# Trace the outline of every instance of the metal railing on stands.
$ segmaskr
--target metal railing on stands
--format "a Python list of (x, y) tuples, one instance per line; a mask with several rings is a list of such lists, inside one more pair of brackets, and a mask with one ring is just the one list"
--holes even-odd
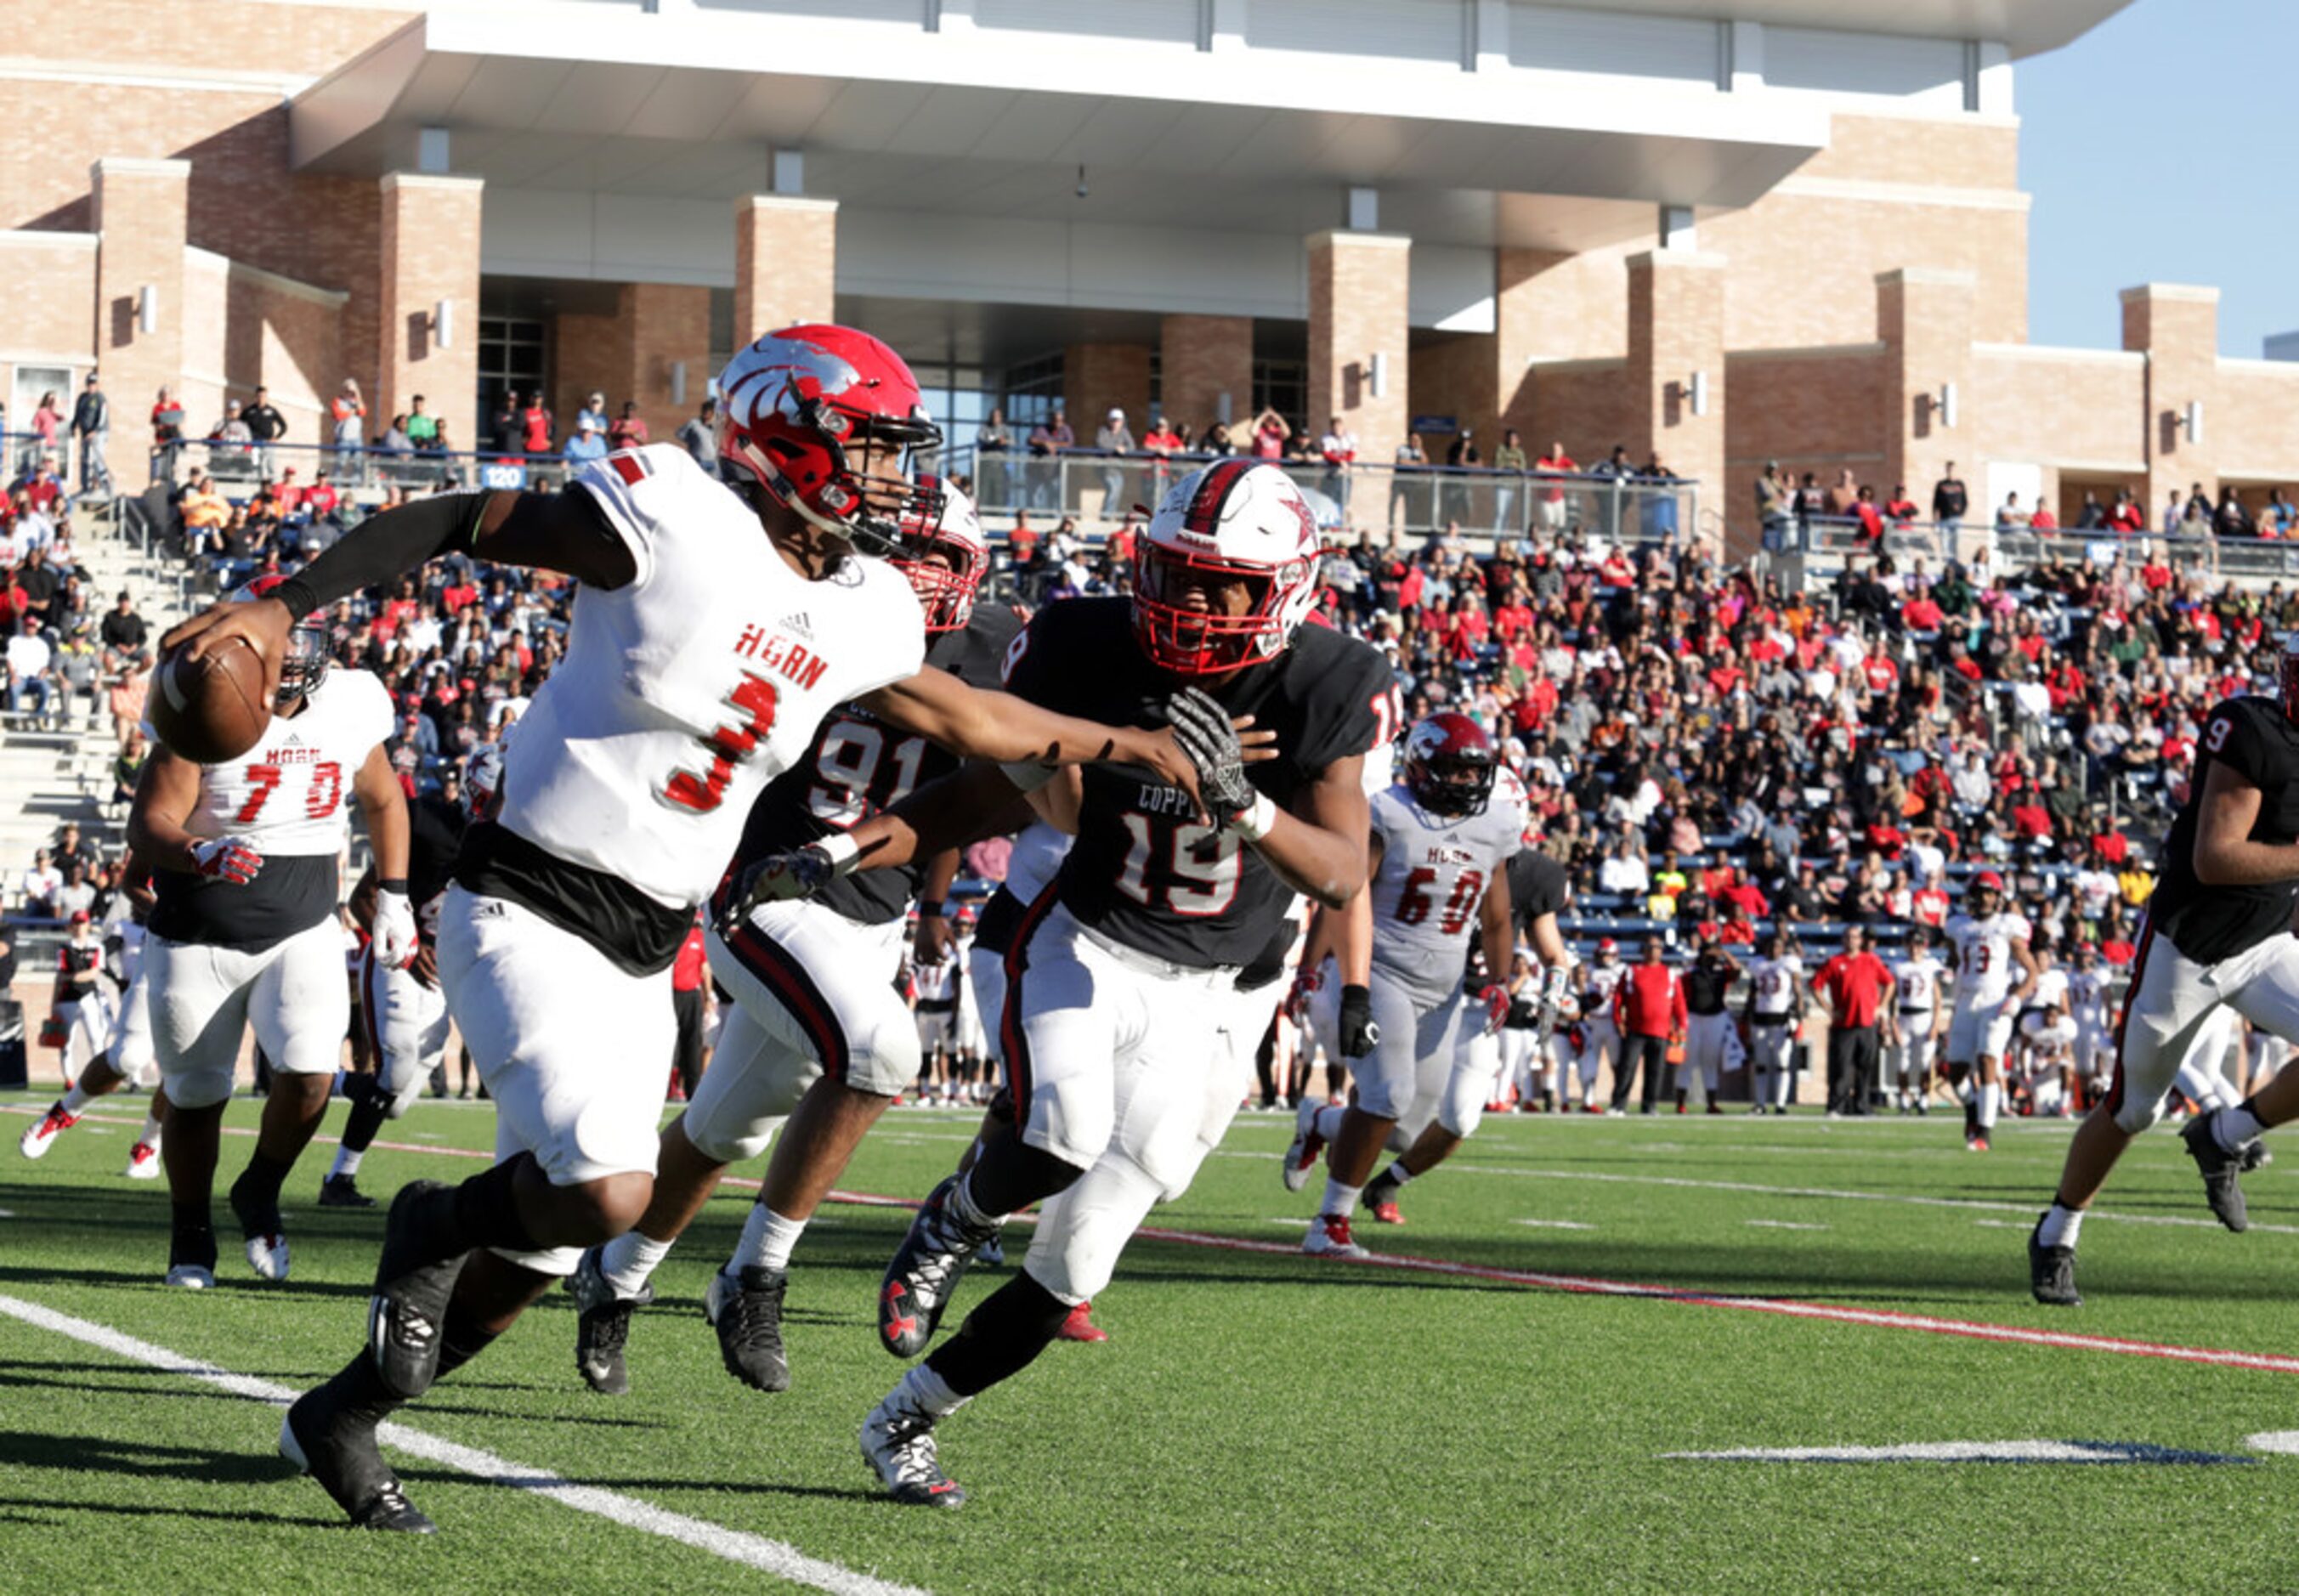
[[(1321, 493), (1337, 507), (1340, 529), (1424, 536), (1455, 527), (1471, 541), (1574, 530), (1619, 542), (1661, 542), (1689, 535), (1700, 525), (1697, 484), (1687, 479), (1581, 475), (1564, 477), (1480, 468), (1279, 461), (1303, 486)], [(1136, 506), (1153, 507), (1174, 483), (1219, 457), (1204, 454), (1115, 454), (1076, 449), (1049, 456), (959, 445), (942, 452), (941, 470), (971, 478), (975, 501), (997, 530), (1017, 511), (1034, 517), (1074, 516), (1089, 531), (1108, 530)]]
[(391, 489), (424, 494), (444, 488), (546, 489), (558, 487), (577, 465), (560, 455), (506, 455), (492, 453), (399, 451), (280, 443), (261, 444), (189, 438), (153, 450), (153, 476), (180, 486), (194, 470), (203, 470), (229, 499), (251, 498), (261, 486), (283, 482), (291, 469), (297, 486), (309, 488), (323, 472), (338, 493), (360, 507), (380, 502)]
[[(1885, 521), (1880, 549), (1901, 561), (1921, 557), (1936, 569), (1951, 561), (1970, 561), (1984, 549), (1998, 573), (2053, 560), (2105, 566), (2120, 556), (2131, 565), (2162, 557), (2176, 572), (2243, 584), (2299, 581), (2299, 541), (2268, 538), (2222, 538), (2212, 534), (2196, 535), (2006, 526), (1970, 520), (1960, 522)], [(1831, 576), (1852, 558), (1870, 558), (1880, 551), (1877, 537), (1859, 518), (1818, 516), (1778, 521), (1764, 527), (1760, 542), (1766, 554), (1801, 562), (1807, 575)]]

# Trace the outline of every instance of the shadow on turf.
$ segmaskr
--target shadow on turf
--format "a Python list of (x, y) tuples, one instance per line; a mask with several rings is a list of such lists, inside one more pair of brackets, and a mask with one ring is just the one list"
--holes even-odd
[[(227, 1451), (100, 1437), (0, 1430), (0, 1464), (161, 1479), (178, 1479), (207, 1484), (268, 1483), (295, 1476), (297, 1471), (277, 1454)], [(165, 1513), (171, 1509), (124, 1507), (107, 1501), (103, 1510)], [(49, 1505), (19, 1502), (12, 1505)]]
[[(75, 1268), (37, 1268), (26, 1266), (0, 1266), (0, 1284), (52, 1285), (55, 1284), (124, 1286), (180, 1296), (194, 1294), (164, 1284), (164, 1249), (154, 1252), (155, 1265), (150, 1272)], [(217, 1292), (230, 1292), (240, 1289), (292, 1298), (342, 1297), (367, 1301), (372, 1294), (370, 1286), (348, 1283), (328, 1283), (293, 1280), (281, 1284), (261, 1282), (252, 1273), (234, 1277), (228, 1258), (219, 1261)]]

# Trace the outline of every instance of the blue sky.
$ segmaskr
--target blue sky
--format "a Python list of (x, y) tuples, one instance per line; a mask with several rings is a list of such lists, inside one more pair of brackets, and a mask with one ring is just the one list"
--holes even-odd
[(2299, 329), (2299, 126), (2295, 126), (2287, 76), (2299, 54), (2299, 0), (2138, 0), (2065, 49), (2017, 63), (2014, 102), (2021, 121), (2021, 183), (2034, 197), (2030, 222), (2029, 340), (2037, 344), (2114, 348), (2120, 344), (2118, 290), (2149, 279), (2219, 286), (2220, 353), (2257, 358), (2264, 334)]

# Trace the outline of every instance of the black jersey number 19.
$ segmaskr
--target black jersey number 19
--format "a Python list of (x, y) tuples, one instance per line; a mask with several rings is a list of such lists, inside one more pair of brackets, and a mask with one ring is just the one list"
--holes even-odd
[(1121, 816), (1131, 841), (1116, 882), (1120, 891), (1141, 904), (1191, 918), (1210, 918), (1225, 912), (1235, 901), (1241, 876), (1241, 844), (1237, 835), (1216, 827), (1130, 811)]

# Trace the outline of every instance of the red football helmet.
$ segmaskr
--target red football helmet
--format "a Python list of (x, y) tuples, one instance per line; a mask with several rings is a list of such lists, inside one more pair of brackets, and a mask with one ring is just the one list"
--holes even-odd
[[(942, 435), (926, 415), (916, 378), (898, 353), (873, 336), (834, 324), (808, 324), (772, 331), (734, 356), (719, 378), (718, 457), (722, 473), (739, 470), (738, 481), (755, 479), (773, 499), (866, 553), (885, 555), (898, 548), (900, 518), (915, 491), (908, 475), (909, 453), (938, 445)], [(859, 445), (882, 448), (876, 460)]]
[(1470, 718), (1454, 711), (1439, 711), (1416, 723), (1407, 735), (1402, 760), (1403, 779), (1417, 802), (1431, 814), (1469, 817), (1483, 813), (1489, 805), (1498, 766), (1494, 747), (1487, 734)]
[(924, 473), (917, 478), (917, 493), (901, 518), (901, 549), (888, 559), (905, 576), (922, 605), (929, 635), (963, 628), (969, 619), (977, 589), (990, 565), (990, 552), (975, 508), (967, 495), (944, 478)]
[(1985, 870), (1977, 874), (1972, 880), (1973, 888), (1992, 890), (2000, 894), (2004, 889), (2004, 883), (2000, 874), (1993, 870)]
[[(1136, 638), (1151, 662), (1178, 674), (1195, 676), (1227, 673), (1281, 654), (1313, 606), (1321, 546), (1310, 508), (1284, 470), (1268, 463), (1230, 458), (1185, 477), (1166, 494), (1138, 542), (1133, 611)], [(1216, 615), (1203, 607), (1203, 583), (1244, 580), (1252, 596), (1243, 615)]]
[[(316, 689), (325, 678), (330, 661), (328, 634), (308, 617), (299, 619), (291, 629), (274, 706), (281, 710)], [(283, 574), (272, 573), (255, 578), (230, 595), (233, 600), (244, 602), (264, 596), (286, 580)]]

